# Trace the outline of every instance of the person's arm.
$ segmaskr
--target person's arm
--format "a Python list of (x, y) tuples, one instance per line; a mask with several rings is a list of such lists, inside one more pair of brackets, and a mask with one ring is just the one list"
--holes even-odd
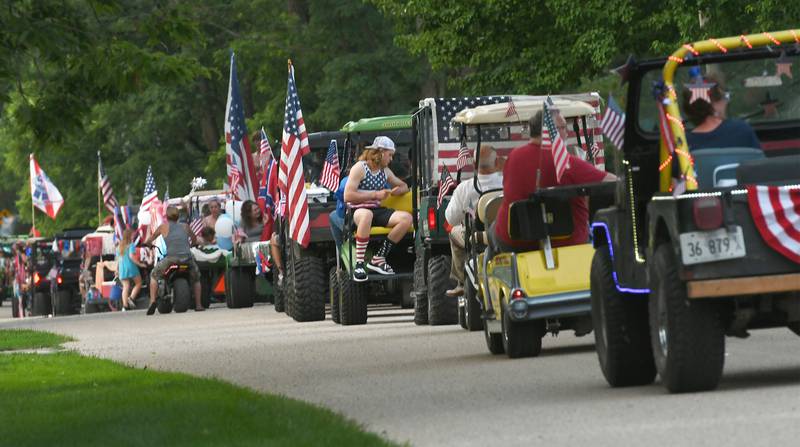
[(562, 184), (571, 184), (594, 183), (616, 181), (617, 177), (613, 174), (597, 169), (594, 165), (575, 156), (569, 156), (569, 166), (564, 173), (568, 180)]
[(165, 230), (166, 232), (167, 224), (161, 224), (147, 239), (144, 243), (144, 245), (151, 245), (155, 239), (159, 236), (163, 236), (166, 237)]
[(452, 227), (460, 224), (463, 222), (466, 211), (466, 202), (467, 196), (465, 186), (471, 188), (473, 187), (471, 182), (465, 182), (456, 187), (445, 211), (445, 219)]
[(357, 163), (350, 168), (350, 172), (344, 193), (344, 198), (346, 202), (359, 203), (375, 200), (381, 200), (387, 196), (388, 194), (383, 191), (358, 191), (358, 185), (365, 175), (364, 169), (361, 167), (361, 163)]
[(387, 179), (388, 183), (392, 186), (391, 193), (393, 195), (400, 195), (404, 194), (410, 190), (407, 184), (396, 176), (389, 168), (384, 168), (387, 175)]

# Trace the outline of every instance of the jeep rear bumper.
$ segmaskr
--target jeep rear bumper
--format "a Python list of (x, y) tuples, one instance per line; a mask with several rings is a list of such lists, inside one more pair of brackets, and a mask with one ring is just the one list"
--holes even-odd
[(722, 279), (690, 281), (686, 283), (688, 298), (709, 298), (783, 292), (800, 291), (800, 273), (789, 273), (791, 274), (768, 275)]

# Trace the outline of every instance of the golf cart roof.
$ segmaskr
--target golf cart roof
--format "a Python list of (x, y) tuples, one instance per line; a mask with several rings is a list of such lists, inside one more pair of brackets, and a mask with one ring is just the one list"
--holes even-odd
[(375, 132), (395, 130), (411, 129), (412, 125), (412, 115), (393, 115), (391, 116), (384, 116), (380, 117), (364, 118), (357, 121), (351, 121), (347, 123), (342, 127), (341, 131), (349, 133), (360, 132)]
[[(538, 99), (530, 100), (530, 99), (515, 101), (514, 105), (516, 113), (508, 116), (507, 112), (509, 107), (509, 103), (502, 103), (486, 105), (465, 109), (457, 113), (453, 120), (455, 122), (467, 124), (511, 123), (526, 122), (537, 112), (541, 110), (546, 97), (542, 96)], [(580, 116), (593, 115), (597, 112), (593, 106), (582, 100), (571, 99), (564, 97), (557, 98), (553, 97), (555, 106), (565, 118)]]

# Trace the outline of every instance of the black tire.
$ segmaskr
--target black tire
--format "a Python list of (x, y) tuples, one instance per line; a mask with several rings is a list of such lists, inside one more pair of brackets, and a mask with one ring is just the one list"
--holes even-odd
[(366, 324), (367, 320), (367, 297), (363, 285), (356, 282), (348, 274), (348, 278), (342, 278), (340, 285), (341, 289), (340, 316), (340, 321), (342, 325), (357, 325)]
[(464, 313), (465, 324), (468, 331), (477, 331), (483, 329), (484, 323), (482, 312), (481, 304), (478, 299), (476, 290), (468, 278), (465, 282), (465, 291), (464, 296), (465, 300)]
[(211, 303), (212, 285), (212, 277), (207, 275), (201, 275), (200, 279), (201, 285), (201, 304), (204, 308), (208, 309)]
[(340, 324), (340, 307), (339, 272), (337, 266), (333, 266), (329, 273), (329, 300), (331, 316), (331, 320), (336, 324)]
[(721, 377), (724, 364), (725, 342), (725, 331), (721, 316), (719, 303), (712, 301), (689, 301), (686, 296), (686, 288), (678, 274), (677, 260), (671, 244), (661, 244), (655, 251), (651, 274), (651, 295), (649, 307), (651, 343), (656, 367), (663, 383), (669, 391), (674, 393), (711, 390), (717, 387)]
[(31, 307), (33, 316), (45, 316), (52, 313), (51, 299), (49, 294), (44, 292), (35, 292), (33, 295), (33, 299)]
[(69, 315), (74, 313), (73, 303), (72, 300), (73, 294), (72, 290), (67, 289), (63, 290), (57, 290), (56, 294), (55, 305), (55, 315)]
[(12, 297), (12, 317), (15, 318), (20, 318), (19, 309), (19, 298), (15, 297)]
[(502, 333), (489, 333), (488, 325), (484, 325), (484, 334), (487, 347), (490, 352), (495, 355), (503, 354), (505, 351)]
[(617, 290), (612, 274), (613, 268), (609, 248), (603, 245), (595, 250), (590, 273), (592, 320), (598, 358), (603, 375), (611, 387), (635, 386), (653, 383), (656, 372), (649, 336), (649, 328), (647, 320), (647, 298), (622, 293)]
[(428, 325), (428, 308), (427, 285), (425, 281), (425, 261), (423, 253), (418, 253), (415, 259), (414, 268), (414, 302), (414, 323), (417, 325)]
[(187, 311), (191, 303), (191, 292), (187, 278), (177, 278), (172, 282), (174, 310), (177, 313), (183, 313)]
[(439, 325), (456, 324), (458, 320), (458, 305), (457, 298), (451, 298), (446, 295), (447, 290), (453, 288), (456, 284), (450, 277), (450, 270), (451, 260), (450, 256), (445, 255), (432, 257), (428, 262), (428, 323), (431, 325)]
[[(277, 286), (277, 280), (275, 280), (273, 284), (274, 284), (273, 288), (274, 292), (274, 308), (276, 312), (285, 312), (285, 299), (284, 290), (283, 286)], [(277, 271), (275, 274), (277, 275)]]
[(294, 301), (292, 318), (299, 322), (320, 321), (325, 319), (325, 303), (328, 297), (327, 290), (327, 283), (324, 260), (313, 256), (307, 256), (296, 260), (294, 279)]
[(230, 267), (226, 272), (225, 284), (226, 294), (226, 304), (228, 308), (239, 308), (252, 307), (253, 303), (255, 282), (255, 274), (253, 268), (247, 267)]
[(291, 317), (293, 314), (294, 296), (295, 290), (293, 286), (293, 281), (294, 273), (293, 264), (294, 263), (290, 262), (286, 267), (287, 271), (284, 280), (283, 295), (285, 311), (287, 315)]
[(537, 321), (519, 322), (513, 322), (506, 311), (504, 302), (503, 306), (501, 323), (502, 331), (502, 341), (504, 350), (509, 358), (515, 358), (536, 357), (541, 353), (542, 347), (542, 338), (545, 332), (541, 329), (541, 322)]
[(458, 323), (463, 329), (467, 329), (465, 310), (461, 305), (459, 305), (458, 310)]
[(162, 314), (166, 314), (170, 313), (173, 309), (173, 304), (171, 300), (159, 299), (157, 301), (157, 308), (159, 313)]

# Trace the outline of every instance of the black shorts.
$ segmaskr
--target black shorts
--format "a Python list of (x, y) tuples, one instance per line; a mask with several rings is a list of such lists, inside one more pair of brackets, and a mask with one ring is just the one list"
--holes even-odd
[(373, 214), (372, 223), (372, 227), (376, 226), (387, 227), (390, 218), (395, 211), (394, 209), (382, 207), (371, 209)]

